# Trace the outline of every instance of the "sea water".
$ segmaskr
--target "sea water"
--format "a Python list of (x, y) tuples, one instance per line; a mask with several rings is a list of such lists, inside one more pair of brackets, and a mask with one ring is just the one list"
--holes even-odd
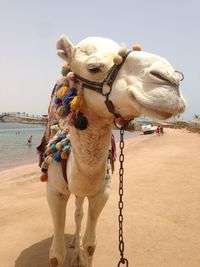
[[(12, 167), (23, 164), (33, 163), (38, 161), (38, 157), (36, 148), (39, 144), (45, 130), (45, 126), (41, 125), (28, 124), (10, 123), (6, 123), (0, 122), (0, 170)], [(28, 139), (31, 134), (32, 136), (32, 143), (30, 144), (28, 143)]]
[[(6, 169), (12, 167), (23, 164), (33, 163), (34, 162), (38, 162), (38, 156), (36, 148), (40, 143), (42, 137), (45, 130), (45, 126), (39, 125), (30, 124), (8, 123), (4, 123), (0, 122), (0, 170)], [(135, 131), (137, 132), (125, 132), (125, 139), (131, 138), (142, 133)], [(117, 143), (120, 141), (120, 135), (119, 130), (114, 130), (113, 132)], [(28, 139), (31, 134), (32, 136), (32, 144), (28, 144)]]

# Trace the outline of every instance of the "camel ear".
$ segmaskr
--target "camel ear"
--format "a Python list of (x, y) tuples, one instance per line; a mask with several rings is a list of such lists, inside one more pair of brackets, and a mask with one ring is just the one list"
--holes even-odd
[(57, 52), (57, 53), (60, 57), (66, 61), (70, 62), (71, 59), (74, 53), (75, 48), (74, 47), (70, 40), (66, 37), (68, 36), (62, 35), (58, 41), (57, 40), (57, 44), (56, 46), (58, 50), (62, 50)]

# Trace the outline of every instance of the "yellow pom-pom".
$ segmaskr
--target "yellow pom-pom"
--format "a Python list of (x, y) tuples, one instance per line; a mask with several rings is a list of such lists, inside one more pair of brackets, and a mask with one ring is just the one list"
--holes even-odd
[(135, 44), (134, 46), (133, 44), (132, 50), (135, 51), (141, 51), (142, 49), (140, 44)]
[(67, 86), (63, 86), (57, 91), (56, 96), (57, 97), (61, 99), (63, 99), (63, 98), (66, 94), (67, 93), (69, 92), (70, 88)]
[(123, 59), (122, 58), (120, 55), (116, 55), (113, 60), (114, 64), (118, 65), (121, 64)]
[(127, 49), (124, 47), (120, 49), (118, 53), (118, 55), (122, 57), (123, 58), (127, 53)]
[(61, 154), (61, 158), (63, 159), (67, 159), (69, 155), (67, 152), (62, 151)]
[(46, 182), (48, 180), (48, 176), (47, 172), (45, 172), (41, 174), (40, 179), (42, 182)]
[(70, 104), (72, 111), (77, 111), (79, 106), (79, 100), (78, 96), (75, 96), (71, 102)]
[(70, 106), (72, 111), (76, 112), (81, 111), (83, 111), (86, 106), (87, 106), (86, 103), (86, 102), (84, 98), (82, 89), (81, 89), (78, 94), (79, 95), (75, 96), (71, 102)]

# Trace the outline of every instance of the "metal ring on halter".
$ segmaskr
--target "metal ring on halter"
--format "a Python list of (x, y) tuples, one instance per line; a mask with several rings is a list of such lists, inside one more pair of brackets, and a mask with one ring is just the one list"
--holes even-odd
[[(102, 90), (101, 94), (104, 96), (108, 97), (110, 94), (112, 90), (112, 86), (110, 86), (107, 84), (103, 84)], [(103, 90), (106, 85), (106, 89), (108, 86), (109, 90), (109, 91), (105, 93), (104, 94)]]
[(175, 71), (175, 73), (177, 73), (179, 75), (180, 79), (181, 82), (184, 78), (184, 74), (183, 73), (179, 71)]

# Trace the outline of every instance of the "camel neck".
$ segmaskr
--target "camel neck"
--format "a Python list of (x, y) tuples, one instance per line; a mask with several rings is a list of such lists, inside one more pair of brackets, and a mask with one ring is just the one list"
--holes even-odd
[[(70, 136), (72, 147), (72, 149), (76, 155), (80, 155), (80, 154), (84, 155), (83, 161), (85, 161), (89, 164), (95, 164), (101, 160), (105, 161), (105, 160), (107, 156), (110, 144), (112, 128), (112, 125), (104, 123), (101, 122), (100, 117), (99, 120), (95, 121), (89, 120), (89, 124), (87, 129), (82, 131), (80, 130), (75, 129), (74, 127), (70, 129)], [(98, 161), (95, 163), (93, 162)]]
[(107, 159), (111, 142), (112, 127), (112, 123), (109, 122), (105, 123), (105, 121), (100, 119), (96, 120), (89, 118), (88, 120), (89, 124), (87, 129), (82, 131), (77, 129), (73, 127), (70, 128), (70, 137), (72, 148), (72, 152), (70, 158), (70, 164), (69, 183), (70, 191), (78, 195), (92, 195), (98, 192), (102, 188), (104, 181), (105, 176)]

